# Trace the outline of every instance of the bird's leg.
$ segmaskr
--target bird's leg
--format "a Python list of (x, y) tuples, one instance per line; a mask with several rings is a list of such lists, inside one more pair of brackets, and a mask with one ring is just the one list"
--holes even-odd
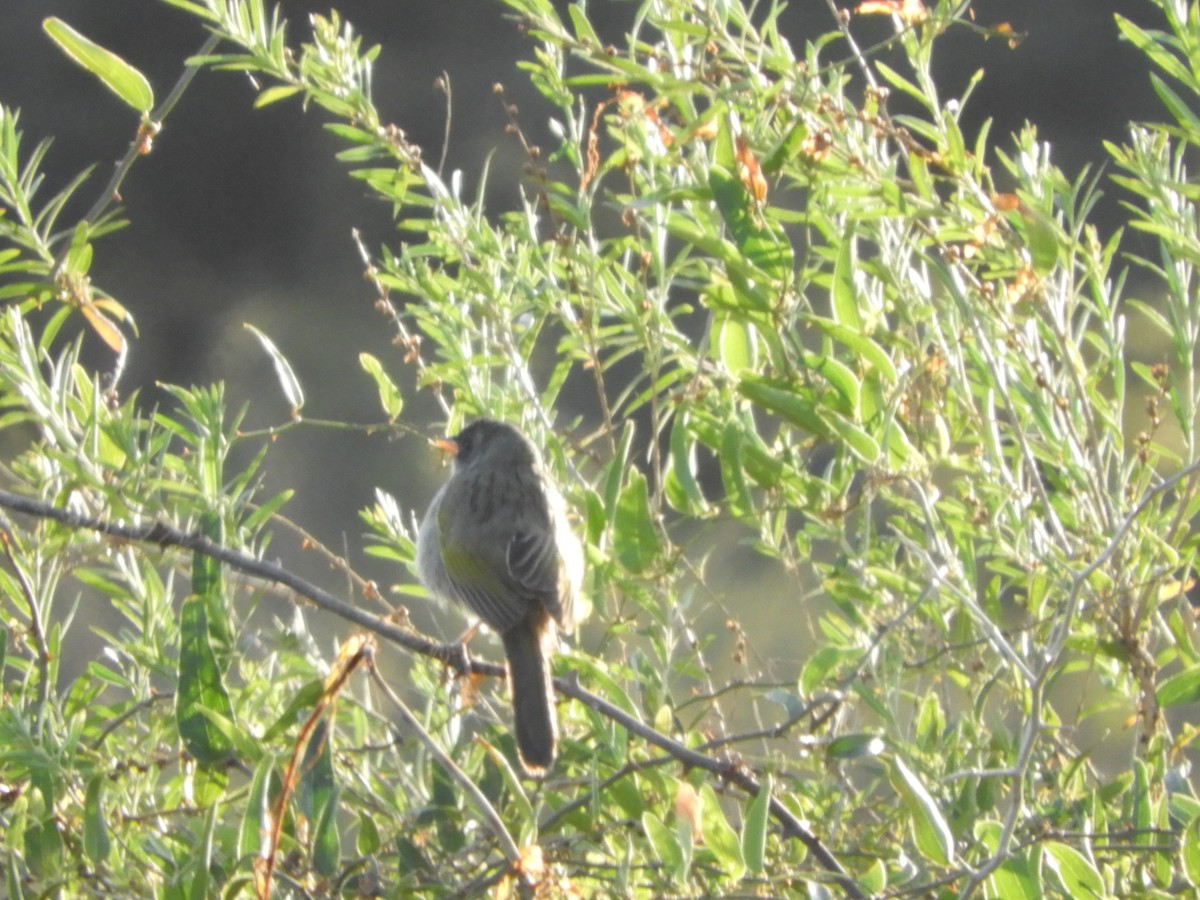
[(468, 643), (479, 633), (483, 626), (482, 620), (475, 622), (459, 636), (457, 643), (461, 645), (465, 648)]
[(481, 629), (482, 623), (477, 621), (461, 634), (454, 646), (455, 664), (462, 675), (470, 675), (472, 667), (471, 656), (467, 645)]

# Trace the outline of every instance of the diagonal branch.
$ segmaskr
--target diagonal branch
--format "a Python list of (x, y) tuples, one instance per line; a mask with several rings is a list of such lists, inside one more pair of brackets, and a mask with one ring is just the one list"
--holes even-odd
[[(91, 531), (127, 541), (187, 549), (209, 556), (255, 578), (281, 584), (321, 608), (417, 654), (438, 659), (461, 675), (476, 674), (502, 678), (505, 674), (504, 666), (470, 659), (458, 645), (439, 642), (410, 629), (400, 627), (339, 598), (273, 562), (263, 560), (214, 542), (197, 532), (188, 532), (160, 521), (135, 526), (70, 511), (37, 499), (0, 490), (0, 507), (37, 518), (52, 520), (72, 529)], [(761, 790), (761, 783), (748, 768), (733, 759), (718, 757), (696, 751), (644, 723), (639, 718), (580, 685), (577, 673), (552, 679), (557, 693), (576, 700), (626, 728), (629, 732), (662, 749), (686, 767), (702, 769), (754, 796)], [(778, 799), (771, 797), (768, 809), (787, 837), (800, 840), (819, 863), (853, 900), (865, 900), (866, 896), (819, 837)]]

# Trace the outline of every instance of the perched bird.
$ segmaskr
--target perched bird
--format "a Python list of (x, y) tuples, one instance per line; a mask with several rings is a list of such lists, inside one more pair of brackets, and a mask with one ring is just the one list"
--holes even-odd
[(557, 725), (549, 665), (559, 630), (572, 630), (575, 601), (583, 574), (583, 548), (569, 527), (563, 498), (546, 473), (537, 449), (518, 429), (496, 420), (479, 419), (453, 437), (436, 442), (454, 456), (453, 473), (434, 498), (422, 522), (417, 543), (418, 575), (431, 594), (463, 603), (501, 637), (506, 654), (513, 706), (516, 741), (522, 764), (529, 775), (541, 775), (556, 759)]

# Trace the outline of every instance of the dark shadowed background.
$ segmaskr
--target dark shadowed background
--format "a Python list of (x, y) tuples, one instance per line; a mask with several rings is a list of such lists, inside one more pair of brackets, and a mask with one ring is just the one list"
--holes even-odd
[[(242, 323), (256, 324), (288, 355), (308, 394), (306, 416), (370, 423), (382, 419), (374, 386), (359, 368), (358, 353), (372, 352), (396, 375), (405, 368), (378, 313), (349, 233), (357, 227), (372, 250), (395, 240), (390, 207), (371, 200), (333, 156), (344, 145), (321, 128), (321, 112), (302, 113), (296, 101), (253, 110), (254, 91), (243, 75), (202, 72), (167, 122), (150, 155), (137, 163), (121, 194), (131, 226), (97, 244), (93, 278), (133, 313), (140, 329), (121, 386), (124, 395), (139, 389), (146, 405), (165, 401), (157, 382), (192, 384), (225, 380), (231, 408), (252, 400), (251, 425), (283, 424), (289, 415), (269, 362)], [(1139, 56), (1117, 39), (1114, 11), (1154, 28), (1157, 14), (1146, 0), (994, 0), (974, 4), (979, 24), (1008, 23), (1028, 36), (1016, 49), (961, 28), (940, 46), (939, 81), (944, 96), (956, 96), (979, 66), (988, 73), (967, 106), (970, 132), (991, 117), (993, 143), (1009, 146), (1007, 135), (1031, 120), (1069, 177), (1104, 160), (1102, 140), (1123, 140), (1128, 120), (1161, 115)], [(369, 44), (383, 44), (373, 88), (382, 115), (395, 123), (435, 161), (441, 154), (447, 102), (432, 85), (445, 70), (453, 89), (453, 121), (446, 170), (461, 169), (469, 197), (490, 154), (493, 159), (486, 197), (491, 212), (515, 206), (523, 159), (492, 86), (501, 81), (530, 133), (539, 137), (546, 112), (515, 64), (532, 49), (499, 0), (348, 0), (335, 6)], [(206, 37), (196, 20), (155, 0), (0, 0), (0, 102), (20, 109), (26, 149), (52, 135), (47, 197), (89, 163), (98, 166), (74, 214), (89, 206), (134, 135), (137, 117), (90, 76), (65, 58), (41, 30), (44, 17), (58, 16), (144, 71), (161, 99)], [(407, 576), (363, 557), (359, 510), (371, 503), (374, 486), (384, 486), (409, 507), (422, 509), (443, 474), (420, 441), (302, 428), (283, 436), (272, 457), (268, 489), (298, 488), (288, 514), (383, 585)], [(835, 27), (825, 2), (798, 0), (783, 18), (794, 43)], [(634, 2), (590, 3), (600, 34), (617, 45), (639, 7)], [(329, 12), (327, 3), (281, 3), (294, 41), (308, 34), (307, 14)], [(433, 434), (441, 424), (435, 404), (414, 399), (405, 410), (406, 421)], [(891, 33), (886, 18), (853, 23), (864, 48)], [(1114, 187), (1107, 184), (1100, 225), (1107, 231), (1119, 224)], [(86, 337), (89, 361), (106, 370), (112, 361), (98, 339)], [(286, 559), (296, 551), (281, 540), (272, 549)]]

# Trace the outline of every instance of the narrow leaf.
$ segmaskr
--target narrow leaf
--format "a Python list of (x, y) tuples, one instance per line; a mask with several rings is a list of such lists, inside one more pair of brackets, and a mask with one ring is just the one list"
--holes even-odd
[(764, 868), (764, 864), (770, 801), (773, 785), (770, 774), (763, 777), (758, 793), (748, 806), (742, 830), (742, 854), (749, 871), (756, 875), (761, 874)]
[(743, 436), (736, 422), (730, 422), (723, 432), (719, 457), (722, 479), (731, 512), (740, 519), (749, 519), (755, 515), (753, 500), (746, 478), (746, 473), (742, 462)]
[(1194, 817), (1186, 826), (1183, 833), (1181, 849), (1181, 856), (1185, 875), (1193, 887), (1200, 887), (1200, 817)]
[(210, 640), (205, 603), (200, 597), (194, 595), (186, 598), (181, 609), (180, 628), (180, 650), (176, 715), (180, 735), (187, 752), (203, 764), (216, 764), (227, 758), (233, 748), (232, 739), (204, 711), (210, 711), (229, 722), (233, 722), (233, 709), (225, 689)]
[(359, 357), (360, 364), (363, 369), (375, 382), (385, 414), (389, 421), (394, 421), (399, 415), (403, 406), (403, 399), (399, 389), (386, 372), (378, 359), (369, 353), (361, 353)]
[(255, 335), (273, 363), (278, 381), (285, 396), (291, 408), (292, 415), (297, 417), (305, 401), (303, 390), (290, 364), (271, 339), (258, 329), (249, 323), (244, 323), (244, 327)]
[(646, 478), (638, 470), (631, 470), (626, 487), (621, 492), (617, 505), (614, 526), (614, 547), (618, 560), (629, 572), (641, 573), (654, 561), (659, 551), (659, 540), (650, 508)]
[(1018, 856), (1007, 860), (991, 874), (987, 883), (992, 889), (990, 896), (1007, 900), (1042, 900), (1044, 894), (1040, 872), (1035, 873), (1034, 868), (1024, 856)]
[(1156, 693), (1159, 704), (1164, 707), (1190, 703), (1200, 700), (1200, 665), (1194, 665), (1169, 677), (1157, 688)]
[(852, 231), (848, 230), (844, 235), (836, 260), (833, 274), (832, 303), (833, 316), (836, 321), (858, 332), (862, 333), (862, 322), (859, 312), (853, 278), (854, 258), (854, 237)]
[(84, 850), (89, 860), (95, 864), (103, 863), (107, 858), (111, 850), (111, 841), (103, 805), (103, 789), (107, 781), (107, 775), (97, 774), (89, 781), (85, 797), (83, 839)]
[(901, 759), (894, 758), (891, 767), (891, 783), (904, 800), (910, 813), (915, 843), (921, 854), (941, 865), (951, 865), (955, 860), (954, 841), (948, 824), (935, 801), (916, 774), (909, 769)]
[[(225, 659), (233, 644), (232, 627), (229, 621), (223, 586), (221, 563), (213, 557), (194, 550), (192, 564), (192, 590), (204, 603), (208, 620), (209, 633), (220, 656)], [(201, 534), (217, 545), (224, 544), (224, 533), (223, 520), (219, 512), (210, 510), (201, 514), (198, 523)]]
[(260, 850), (261, 837), (270, 833), (270, 803), (269, 796), (275, 760), (272, 754), (264, 753), (255, 769), (246, 802), (244, 815), (239, 827), (236, 852), (239, 857), (248, 858), (258, 854)]
[(721, 215), (742, 257), (773, 279), (783, 282), (790, 278), (794, 264), (794, 251), (782, 227), (768, 223), (741, 181), (729, 171), (715, 164), (709, 172), (709, 184)]
[(897, 380), (897, 371), (890, 357), (882, 347), (869, 337), (860, 331), (843, 324), (824, 317), (813, 316), (809, 320), (827, 335), (859, 356), (863, 362), (879, 372), (885, 382), (890, 385)]
[(752, 325), (743, 318), (724, 313), (718, 315), (713, 327), (713, 337), (714, 351), (728, 372), (736, 376), (744, 370), (756, 370), (758, 357), (757, 335)]
[(259, 93), (254, 102), (254, 108), (261, 108), (288, 98), (299, 92), (301, 88), (295, 85), (274, 85), (264, 89)]
[(704, 783), (700, 790), (701, 825), (705, 845), (716, 857), (725, 876), (735, 881), (740, 880), (745, 873), (746, 867), (742, 854), (741, 844), (735, 832), (726, 819), (718, 798), (710, 784)]
[(840, 438), (851, 451), (863, 461), (869, 464), (874, 464), (878, 460), (881, 451), (878, 443), (868, 432), (847, 418), (832, 410), (825, 410), (820, 414), (835, 435)]
[(313, 823), (312, 842), (313, 869), (328, 878), (337, 871), (340, 860), (340, 835), (337, 819), (339, 790), (333, 770), (331, 733), (327, 723), (323, 721), (305, 751), (305, 787), (311, 802), (311, 815)]
[(707, 506), (702, 490), (696, 477), (694, 439), (687, 426), (687, 413), (681, 410), (673, 420), (669, 442), (670, 462), (664, 481), (664, 493), (669, 503), (680, 512), (695, 514), (703, 513)]
[(767, 410), (810, 433), (829, 437), (830, 430), (818, 411), (818, 404), (809, 396), (800, 394), (794, 386), (786, 382), (754, 376), (746, 376), (738, 383), (738, 390), (743, 396)]
[(673, 880), (678, 881), (686, 876), (687, 860), (677, 833), (670, 828), (660, 819), (648, 811), (642, 818), (643, 828), (654, 850), (654, 857), (663, 864)]
[(1072, 846), (1060, 842), (1048, 842), (1043, 848), (1045, 863), (1056, 876), (1067, 896), (1075, 898), (1098, 898), (1108, 896), (1103, 880), (1099, 873), (1087, 858)]
[(43, 21), (43, 27), (46, 32), (70, 58), (97, 77), (112, 91), (126, 103), (140, 113), (147, 114), (153, 109), (154, 103), (153, 91), (148, 81), (142, 73), (115, 54), (90, 40), (57, 17), (49, 17)]

